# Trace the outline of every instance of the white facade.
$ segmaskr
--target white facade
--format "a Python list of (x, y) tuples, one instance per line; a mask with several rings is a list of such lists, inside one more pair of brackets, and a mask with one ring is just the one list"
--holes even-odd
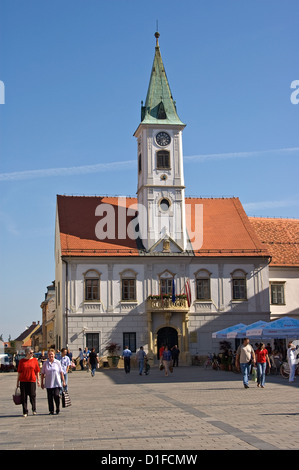
[[(212, 333), (233, 324), (241, 322), (249, 324), (259, 320), (269, 320), (269, 289), (268, 268), (266, 264), (257, 260), (249, 260), (246, 264), (243, 259), (210, 260), (201, 260), (171, 257), (164, 260), (144, 258), (128, 262), (128, 259), (109, 260), (105, 259), (67, 259), (68, 282), (66, 284), (66, 263), (60, 264), (61, 272), (58, 276), (61, 280), (61, 286), (65, 286), (67, 290), (61, 289), (61, 304), (58, 308), (58, 324), (64, 325), (61, 334), (62, 346), (67, 343), (73, 353), (86, 346), (87, 335), (96, 334), (99, 338), (99, 353), (104, 354), (106, 345), (111, 341), (119, 343), (123, 348), (125, 332), (136, 334), (136, 347), (142, 346), (156, 358), (158, 336), (160, 328), (169, 327), (177, 331), (178, 345), (188, 364), (192, 355), (218, 351), (219, 347), (219, 340), (212, 340)], [(175, 275), (175, 285), (177, 293), (183, 292), (186, 278), (191, 279), (192, 305), (186, 310), (176, 309), (160, 311), (153, 309), (149, 311), (147, 304), (148, 296), (160, 294), (159, 281), (165, 272)], [(246, 271), (247, 300), (232, 300), (232, 273), (236, 270)], [(204, 270), (209, 273), (210, 279), (211, 299), (204, 301), (196, 299), (196, 277)], [(121, 286), (122, 278), (127, 275), (136, 277), (136, 301), (121, 301)], [(100, 301), (86, 301), (84, 297), (85, 280), (90, 276), (100, 278)], [(65, 298), (68, 298), (67, 316), (65, 308)]]
[[(276, 267), (270, 265), (269, 272), (269, 277), (270, 287), (269, 292), (270, 298), (271, 320), (275, 320), (281, 316), (293, 316), (299, 319), (299, 269), (297, 266), (291, 267)], [(282, 293), (283, 298), (276, 298), (271, 292), (272, 288), (279, 289), (279, 293)]]
[[(135, 133), (137, 139), (138, 155), (138, 187), (137, 191), (138, 199), (138, 204), (144, 208), (144, 216), (140, 222), (144, 247), (148, 250), (165, 237), (172, 239), (183, 252), (187, 249), (186, 219), (185, 210), (185, 192), (183, 162), (182, 132), (183, 126), (157, 125), (158, 126), (143, 125), (141, 124)], [(157, 163), (158, 153), (162, 151), (169, 153), (169, 164), (160, 169)], [(170, 138), (169, 144), (162, 147), (158, 145), (156, 137), (161, 132), (166, 133)], [(163, 204), (160, 203), (166, 200), (169, 205), (168, 210), (163, 210)]]

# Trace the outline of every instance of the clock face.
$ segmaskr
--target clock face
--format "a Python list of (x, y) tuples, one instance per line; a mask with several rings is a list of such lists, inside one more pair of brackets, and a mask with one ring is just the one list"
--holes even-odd
[(159, 146), (164, 146), (169, 145), (170, 141), (171, 143), (171, 138), (169, 134), (165, 132), (159, 132), (156, 136), (156, 141)]

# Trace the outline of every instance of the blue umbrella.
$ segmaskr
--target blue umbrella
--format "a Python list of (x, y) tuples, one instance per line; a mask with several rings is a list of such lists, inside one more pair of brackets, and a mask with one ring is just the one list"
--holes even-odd
[(245, 338), (248, 336), (247, 331), (254, 328), (266, 326), (268, 323), (264, 321), (260, 320), (258, 321), (253, 323), (247, 326), (243, 327), (242, 327), (239, 329), (228, 333), (227, 337), (230, 338)]
[(227, 338), (228, 333), (229, 333), (236, 330), (241, 328), (242, 327), (246, 327), (246, 325), (242, 323), (239, 323), (239, 324), (225, 328), (225, 329), (212, 333), (212, 338)]
[(278, 338), (282, 338), (290, 336), (295, 336), (299, 335), (299, 320), (289, 317), (283, 317), (271, 322), (264, 326), (253, 328), (247, 331), (247, 335), (251, 337), (259, 337)]

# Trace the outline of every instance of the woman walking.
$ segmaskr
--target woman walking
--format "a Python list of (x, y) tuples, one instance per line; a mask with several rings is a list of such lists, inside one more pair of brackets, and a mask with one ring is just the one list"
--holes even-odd
[(23, 416), (26, 417), (28, 416), (27, 398), (29, 397), (32, 408), (33, 415), (36, 415), (36, 383), (40, 385), (39, 377), (40, 369), (37, 359), (33, 355), (33, 350), (30, 348), (26, 348), (26, 357), (20, 360), (18, 366), (18, 370), (17, 387), (21, 386), (20, 387), (23, 411)]
[(259, 387), (264, 388), (265, 384), (266, 368), (267, 362), (270, 370), (271, 366), (271, 365), (268, 353), (268, 351), (265, 347), (264, 343), (260, 343), (259, 348), (255, 351), (257, 366), (257, 387)]
[(60, 389), (66, 386), (64, 376), (61, 365), (61, 362), (55, 358), (55, 350), (51, 348), (48, 352), (48, 360), (43, 363), (41, 374), (41, 389), (47, 388), (47, 393), (49, 412), (50, 416), (54, 414), (54, 401), (56, 406), (56, 414), (59, 414), (60, 408)]
[(168, 346), (165, 346), (164, 350), (162, 354), (162, 359), (165, 371), (165, 376), (168, 376), (168, 374), (170, 370), (170, 363), (172, 359), (171, 351), (169, 351)]

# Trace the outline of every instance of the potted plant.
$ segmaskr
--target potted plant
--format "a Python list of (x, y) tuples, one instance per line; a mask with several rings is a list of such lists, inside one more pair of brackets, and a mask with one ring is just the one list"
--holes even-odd
[(117, 367), (120, 357), (117, 353), (120, 349), (120, 345), (116, 343), (112, 342), (110, 342), (106, 347), (107, 352), (108, 350), (108, 357), (107, 355), (108, 362), (110, 367)]

